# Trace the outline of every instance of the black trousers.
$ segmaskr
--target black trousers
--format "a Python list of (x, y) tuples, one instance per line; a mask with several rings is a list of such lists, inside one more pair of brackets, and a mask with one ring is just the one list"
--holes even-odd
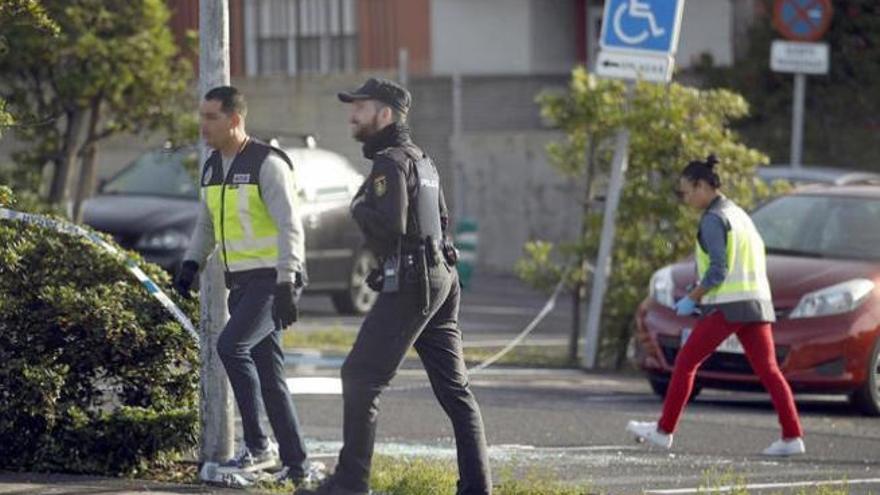
[(458, 323), (460, 293), (457, 272), (444, 264), (429, 269), (430, 303), (427, 314), (423, 314), (424, 299), (416, 284), (403, 278), (399, 292), (381, 294), (363, 323), (355, 343), (342, 368), (344, 411), (343, 442), (334, 481), (346, 489), (367, 492), (374, 445), (380, 393), (386, 388), (402, 363), (409, 348), (414, 345), (422, 361), (436, 397), (452, 423), (456, 440), (459, 477), (457, 494), (462, 495), (491, 494), (491, 480), (483, 422), (478, 404), (470, 388), (463, 356), (461, 334)]

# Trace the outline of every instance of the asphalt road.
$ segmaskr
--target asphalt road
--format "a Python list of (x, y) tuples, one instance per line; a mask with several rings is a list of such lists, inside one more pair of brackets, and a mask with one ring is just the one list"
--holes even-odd
[[(732, 484), (752, 487), (749, 493), (798, 493), (803, 483), (818, 482), (847, 483), (849, 493), (880, 493), (880, 420), (855, 415), (841, 398), (798, 396), (798, 405), (806, 434), (807, 454), (798, 458), (778, 459), (758, 455), (780, 432), (767, 395), (706, 391), (687, 409), (671, 451), (653, 450), (635, 442), (623, 429), (628, 419), (656, 419), (661, 404), (641, 377), (590, 374), (575, 370), (489, 370), (471, 377), (484, 415), (494, 471), (519, 476), (533, 475), (572, 483), (605, 493), (696, 493), (697, 488)], [(421, 369), (404, 369), (381, 400), (377, 452), (453, 460), (455, 455), (451, 428), (427, 386)], [(337, 395), (297, 395), (295, 399), (312, 454), (331, 466), (340, 445), (341, 397)], [(317, 370), (318, 375), (333, 376), (332, 370)]]
[[(730, 485), (748, 488), (749, 493), (819, 493), (806, 485), (822, 483), (854, 493), (880, 493), (880, 419), (857, 416), (842, 397), (796, 396), (806, 435), (807, 455), (790, 459), (767, 458), (758, 454), (779, 435), (779, 426), (767, 395), (706, 390), (686, 410), (671, 451), (658, 451), (637, 443), (623, 430), (628, 419), (655, 420), (662, 404), (639, 375), (585, 373), (578, 370), (488, 369), (471, 377), (484, 414), (494, 471), (512, 476), (535, 476), (572, 483), (602, 493), (698, 493), (712, 493)], [(382, 398), (377, 449), (381, 453), (454, 460), (451, 428), (433, 396), (418, 363), (409, 363)], [(511, 277), (482, 277), (463, 298), (462, 319), (466, 344), (505, 341), (518, 332), (544, 304), (547, 295), (531, 291)], [(295, 397), (309, 448), (314, 456), (332, 466), (341, 441), (342, 403), (340, 395), (299, 393)], [(306, 297), (301, 331), (332, 326), (356, 330), (359, 318), (338, 318), (323, 298)], [(569, 331), (570, 303), (565, 299), (536, 329), (530, 342), (565, 343)], [(323, 377), (319, 391), (332, 391), (325, 385), (339, 376), (330, 361), (327, 368), (290, 370), (296, 378)]]

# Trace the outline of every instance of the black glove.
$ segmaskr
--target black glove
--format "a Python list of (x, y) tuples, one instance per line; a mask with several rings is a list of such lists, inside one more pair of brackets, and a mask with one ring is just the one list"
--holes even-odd
[(186, 298), (190, 298), (190, 290), (200, 266), (195, 261), (189, 260), (184, 260), (173, 282), (174, 289), (182, 296)]
[(277, 284), (275, 288), (273, 301), (272, 312), (273, 319), (280, 322), (282, 330), (298, 320), (298, 309), (296, 304), (297, 296), (297, 288), (293, 282), (283, 282)]
[(459, 250), (455, 246), (453, 242), (449, 241), (444, 241), (442, 247), (442, 251), (444, 258), (449, 266), (455, 266), (459, 258)]
[(376, 292), (381, 292), (383, 285), (384, 281), (384, 277), (381, 269), (377, 268), (371, 270), (366, 279), (366, 283), (369, 288)]

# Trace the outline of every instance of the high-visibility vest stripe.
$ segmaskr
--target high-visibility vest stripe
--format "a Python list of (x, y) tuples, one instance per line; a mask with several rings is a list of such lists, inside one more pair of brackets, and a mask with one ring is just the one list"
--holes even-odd
[[(711, 211), (725, 219), (730, 227), (726, 239), (726, 259), (728, 271), (723, 281), (704, 295), (701, 301), (704, 304), (716, 304), (754, 300), (772, 300), (770, 288), (766, 273), (766, 260), (763, 240), (746, 212), (727, 199), (723, 199)], [(699, 279), (703, 278), (710, 265), (709, 253), (705, 252), (697, 239), (695, 253)]]
[[(265, 158), (272, 149), (263, 143), (250, 142), (230, 166), (229, 172), (223, 176), (219, 155), (212, 155), (206, 164), (203, 182), (206, 202), (214, 223), (215, 241), (222, 246), (222, 255), (228, 271), (233, 272), (263, 268), (275, 268), (278, 257), (278, 230), (260, 194), (259, 183), (260, 169)], [(289, 159), (282, 155), (289, 164)]]

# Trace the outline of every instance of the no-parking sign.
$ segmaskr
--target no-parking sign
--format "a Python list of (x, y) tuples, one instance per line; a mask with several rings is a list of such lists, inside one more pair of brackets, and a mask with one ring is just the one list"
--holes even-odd
[(794, 41), (815, 41), (821, 38), (826, 32), (832, 19), (833, 9), (830, 0), (775, 0), (773, 22), (774, 26), (786, 39)]

